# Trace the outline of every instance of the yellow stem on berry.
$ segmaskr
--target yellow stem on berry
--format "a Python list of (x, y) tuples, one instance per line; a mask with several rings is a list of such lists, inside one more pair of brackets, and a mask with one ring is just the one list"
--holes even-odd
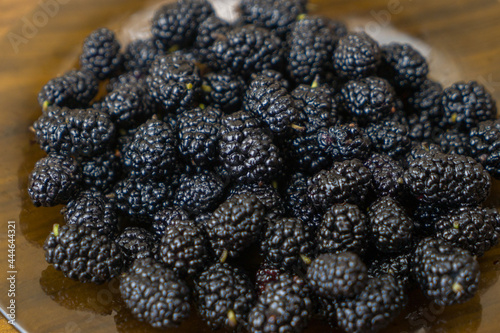
[(54, 224), (53, 227), (53, 233), (55, 237), (58, 237), (59, 233), (59, 224)]
[(310, 265), (312, 261), (311, 260), (310, 258), (305, 255), (301, 254), (300, 256), (302, 260), (306, 265)]
[(227, 261), (228, 255), (228, 250), (224, 249), (222, 254), (220, 258), (220, 262), (223, 263), (225, 263), (226, 259)]
[(227, 316), (229, 321), (229, 325), (234, 328), (235, 327), (237, 326), (237, 319), (235, 314), (233, 310), (228, 310)]

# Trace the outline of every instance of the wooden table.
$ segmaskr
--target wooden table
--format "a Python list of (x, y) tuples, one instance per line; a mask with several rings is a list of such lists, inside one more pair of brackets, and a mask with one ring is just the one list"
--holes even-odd
[(4, 317), (1, 317), (0, 320), (0, 333), (8, 333), (17, 332), (7, 321)]
[[(17, 24), (19, 24), (20, 18), (27, 14), (36, 7), (38, 1), (34, 0), (0, 0), (0, 7), (3, 9), (0, 13), (0, 36), (2, 39), (6, 38), (7, 33)], [(6, 318), (0, 315), (0, 333), (9, 333), (18, 332), (14, 327), (7, 322)], [(0, 85), (5, 84), (4, 80)]]
[[(31, 169), (36, 159), (43, 156), (39, 149), (29, 144), (28, 126), (39, 114), (35, 96), (44, 82), (73, 65), (82, 40), (90, 31), (111, 21), (114, 27), (131, 13), (144, 6), (144, 2), (133, 0), (64, 0), (47, 22), (39, 21), (40, 26), (32, 36), (22, 28), (42, 14), (39, 0), (0, 0), (0, 51), (0, 141), (2, 145), (0, 164), (0, 224), (8, 220), (17, 220), (20, 230), (18, 234), (18, 255), (20, 259), (30, 261), (21, 269), (31, 279), (19, 288), (23, 296), (33, 300), (31, 307), (27, 306), (34, 321), (43, 321), (46, 309), (39, 307), (40, 288), (39, 279), (56, 274), (49, 269), (40, 274), (45, 268), (41, 246), (52, 221), (58, 219), (58, 209), (47, 209), (35, 210), (26, 199), (25, 190), (27, 172)], [(433, 70), (443, 65), (457, 70), (447, 74), (466, 80), (478, 80), (486, 86), (496, 99), (500, 101), (500, 1), (493, 0), (316, 0), (311, 11), (360, 23), (364, 26), (375, 30), (385, 28), (390, 24), (420, 39), (446, 56), (441, 59), (445, 63), (432, 63)], [(500, 314), (500, 287), (498, 283), (500, 250), (498, 247), (479, 260), (482, 266), (482, 291), (468, 304), (438, 311), (438, 316), (421, 313), (416, 308), (417, 319), (425, 319), (441, 330), (449, 332), (498, 332), (498, 318)], [(10, 333), (16, 331), (1, 317), (0, 322), (0, 333)], [(49, 311), (53, 319), (59, 314), (67, 315), (69, 310), (61, 307)], [(394, 324), (387, 331), (399, 332), (409, 329), (403, 324)], [(495, 196), (490, 203), (500, 206), (500, 197)], [(36, 331), (51, 332), (52, 327), (39, 327)], [(5, 245), (1, 245), (0, 255), (4, 256)], [(3, 283), (4, 268), (2, 264), (0, 275)], [(33, 224), (19, 224), (19, 221), (29, 221)], [(22, 39), (12, 39), (15, 34)], [(447, 63), (452, 58), (452, 67)]]

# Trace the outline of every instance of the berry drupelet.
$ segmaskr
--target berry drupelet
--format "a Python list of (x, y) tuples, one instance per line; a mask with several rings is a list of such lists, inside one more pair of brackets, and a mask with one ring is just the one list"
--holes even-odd
[(114, 90), (118, 89), (123, 85), (135, 85), (147, 88), (145, 79), (145, 75), (149, 72), (144, 73), (136, 70), (134, 71), (129, 71), (110, 78), (108, 83), (106, 87), (107, 92), (110, 92)]
[(419, 114), (410, 114), (407, 119), (408, 123), (408, 135), (413, 141), (418, 142), (431, 141), (434, 133), (435, 128), (433, 128), (433, 123), (430, 117), (427, 113), (423, 113)]
[(72, 70), (60, 76), (49, 80), (42, 88), (38, 95), (38, 99), (39, 105), (43, 108), (45, 113), (47, 107), (51, 105), (64, 106), (72, 108), (87, 107), (98, 91), (98, 82), (93, 72), (86, 70)]
[(404, 175), (405, 184), (411, 193), (418, 201), (433, 205), (441, 205), (449, 207), (466, 206), (473, 206), (483, 203), (490, 193), (491, 181), (490, 177), (483, 167), (472, 158), (460, 155), (449, 155), (438, 153), (431, 154), (427, 153), (410, 161), (409, 165)]
[(65, 276), (82, 282), (103, 283), (120, 274), (125, 262), (125, 258), (116, 242), (112, 239), (95, 228), (91, 228), (84, 225), (73, 224), (62, 226), (55, 224), (51, 233), (47, 238), (44, 245), (45, 255), (46, 261), (54, 266), (54, 268), (63, 272)]
[(120, 128), (128, 128), (135, 127), (150, 118), (154, 110), (153, 102), (144, 85), (128, 83), (130, 84), (120, 84), (104, 98), (100, 105), (100, 110), (108, 114), (111, 120)]
[(426, 59), (416, 50), (409, 44), (392, 43), (381, 47), (382, 58), (382, 62), (380, 70), (382, 76), (386, 78), (398, 89), (416, 89), (426, 80), (429, 69)]
[(188, 212), (192, 215), (196, 215), (213, 210), (220, 202), (224, 193), (225, 185), (218, 175), (212, 172), (205, 170), (193, 175), (184, 174), (179, 180), (180, 184), (175, 193), (174, 200), (174, 205)]
[(118, 182), (114, 189), (117, 207), (123, 212), (134, 218), (150, 220), (155, 214), (167, 206), (168, 206), (173, 195), (171, 188), (163, 182), (158, 182), (153, 180), (129, 177)]
[(205, 230), (205, 226), (207, 223), (212, 217), (212, 213), (204, 213), (195, 217), (194, 222), (197, 227), (203, 232), (206, 237), (207, 237), (207, 234)]
[(273, 264), (287, 268), (300, 267), (303, 262), (309, 262), (313, 254), (314, 248), (312, 240), (312, 235), (309, 231), (307, 226), (300, 220), (296, 218), (282, 218), (269, 221), (263, 233), (261, 244), (261, 252), (266, 261)]
[(411, 282), (411, 262), (412, 252), (404, 252), (404, 253), (392, 256), (387, 256), (380, 259), (375, 259), (371, 261), (368, 267), (368, 276), (371, 278), (375, 278), (380, 277), (384, 275), (390, 275), (392, 276), (405, 287), (409, 287)]
[(406, 158), (402, 160), (403, 165), (405, 169), (408, 169), (409, 165), (418, 159), (430, 157), (443, 152), (441, 147), (437, 144), (429, 142), (423, 141), (425, 142), (414, 142), (409, 152), (406, 156)]
[(73, 225), (84, 226), (88, 228), (92, 228), (97, 230), (99, 234), (103, 234), (111, 238), (114, 238), (118, 232), (118, 220), (115, 207), (108, 199), (98, 192), (88, 191), (84, 191), (72, 200), (67, 203), (66, 207), (62, 208), (61, 212), (67, 225)]
[(285, 144), (281, 147), (282, 149), (285, 165), (290, 166), (291, 169), (300, 171), (309, 174), (314, 174), (322, 170), (330, 167), (332, 162), (331, 156), (320, 147), (318, 142), (317, 133), (312, 134), (302, 133), (294, 133), (294, 135), (286, 139), (285, 140)]
[(206, 56), (206, 52), (209, 47), (217, 40), (223, 37), (231, 28), (230, 24), (216, 15), (210, 15), (209, 17), (201, 22), (198, 27), (195, 42), (194, 40), (193, 48), (198, 52), (202, 54), (202, 58)]
[(279, 82), (282, 86), (284, 88), (288, 90), (290, 89), (290, 84), (288, 80), (285, 77), (283, 73), (277, 70), (270, 69), (266, 69), (258, 72), (252, 73), (250, 77), (249, 82), (251, 82), (257, 78), (262, 76), (273, 79)]
[(226, 263), (216, 263), (205, 270), (195, 281), (194, 291), (199, 313), (203, 320), (214, 330), (223, 328), (233, 330), (244, 325), (248, 314), (255, 301), (255, 292), (249, 278), (243, 270), (233, 267)]
[(395, 102), (395, 94), (394, 90), (386, 80), (376, 77), (368, 77), (366, 78), (348, 81), (342, 88), (339, 97), (340, 105), (344, 112), (351, 116), (360, 123), (364, 124), (372, 122), (376, 122), (386, 117), (395, 112), (396, 103)]
[(189, 220), (189, 216), (187, 212), (177, 207), (166, 207), (155, 214), (151, 223), (151, 230), (160, 240), (164, 233), (167, 226), (179, 223), (181, 221)]
[(402, 98), (400, 96), (396, 95), (395, 100), (395, 107), (389, 114), (386, 118), (381, 119), (381, 122), (387, 121), (391, 121), (404, 124), (404, 125), (408, 126), (408, 123), (406, 107), (404, 103)]
[(402, 206), (396, 201), (390, 197), (382, 197), (373, 203), (370, 207), (368, 213), (370, 233), (373, 245), (380, 251), (386, 253), (399, 253), (409, 248), (413, 237), (414, 224), (407, 214)]
[(367, 283), (367, 268), (360, 258), (356, 254), (349, 252), (335, 254), (322, 254), (315, 259), (307, 269), (307, 278), (313, 292), (320, 296), (332, 299), (355, 296), (363, 290)]
[(303, 19), (299, 20), (293, 24), (291, 30), (286, 39), (287, 45), (287, 73), (295, 83), (312, 84), (318, 75), (323, 75), (325, 71), (332, 67), (332, 56), (335, 43), (338, 37), (330, 27), (328, 19), (320, 17), (310, 17), (308, 16)]
[(443, 113), (443, 123), (449, 127), (464, 131), (467, 131), (476, 126), (479, 122), (494, 119), (497, 113), (496, 103), (490, 94), (482, 85), (475, 81), (466, 82), (459, 82), (454, 84), (443, 91), (441, 102)]
[(167, 225), (164, 230), (158, 249), (158, 257), (166, 266), (174, 271), (179, 277), (191, 276), (195, 276), (203, 270), (203, 267), (207, 265), (208, 255), (207, 246), (205, 238), (199, 229), (195, 226), (193, 221), (185, 220), (187, 221), (179, 221), (175, 224)]
[(177, 5), (192, 13), (196, 20), (198, 25), (209, 17), (216, 14), (215, 13), (210, 1), (204, 0), (178, 0)]
[(342, 162), (335, 162), (331, 169), (321, 171), (312, 177), (309, 181), (308, 195), (310, 199), (315, 206), (325, 210), (335, 203), (352, 203), (358, 205), (364, 204), (371, 182), (371, 172), (365, 167), (361, 161), (355, 159)]
[(255, 288), (259, 297), (265, 289), (268, 284), (275, 281), (279, 279), (281, 275), (286, 274), (290, 274), (282, 266), (276, 265), (263, 261), (259, 266), (255, 275)]
[(116, 239), (117, 244), (121, 247), (122, 252), (129, 263), (133, 263), (135, 259), (148, 258), (153, 258), (157, 251), (157, 240), (155, 236), (146, 229), (138, 227), (126, 227)]
[(176, 160), (176, 138), (175, 133), (169, 124), (153, 117), (136, 129), (132, 140), (126, 147), (123, 157), (123, 163), (131, 175), (161, 180), (174, 174), (173, 166)]
[(312, 302), (309, 295), (309, 291), (305, 280), (298, 277), (287, 274), (283, 274), (275, 281), (268, 283), (264, 290), (259, 297), (257, 302), (250, 312), (248, 319), (248, 330), (252, 333), (260, 333), (283, 332), (299, 333), (307, 326), (307, 322), (312, 313)]
[(124, 62), (123, 64), (126, 71), (137, 71), (144, 74), (147, 74), (152, 63), (156, 58), (156, 57), (164, 54), (163, 50), (159, 49), (158, 46), (152, 38), (142, 39), (135, 40), (131, 42), (127, 46), (123, 56)]
[(365, 33), (363, 32), (351, 32), (340, 39), (333, 55), (333, 64), (336, 74), (343, 79), (357, 79), (369, 76), (375, 74), (381, 62), (381, 51), (378, 43)]
[(188, 164), (193, 164), (196, 166), (209, 166), (214, 164), (217, 156), (217, 146), (219, 134), (221, 117), (221, 112), (217, 109), (210, 107), (203, 109), (198, 108), (186, 111), (178, 116), (177, 121), (179, 143), (178, 147), (181, 154)]
[(302, 112), (301, 117), (305, 118), (304, 125), (306, 134), (315, 134), (320, 128), (327, 127), (331, 127), (336, 124), (338, 107), (334, 94), (334, 90), (328, 85), (325, 84), (314, 87), (306, 85), (300, 85), (293, 90), (291, 94), (296, 108)]
[(246, 89), (246, 85), (244, 81), (241, 77), (223, 73), (210, 73), (203, 77), (203, 83), (202, 87), (203, 93), (203, 99), (206, 104), (219, 108), (226, 113), (230, 113), (240, 110), (243, 100), (244, 93)]
[(213, 13), (213, 9), (208, 1), (204, 0), (180, 0), (176, 2), (178, 3), (165, 5), (155, 12), (152, 22), (151, 31), (155, 41), (164, 50), (168, 50), (188, 47), (194, 42), (199, 24), (206, 18)]
[(150, 95), (157, 104), (162, 106), (165, 112), (170, 113), (180, 112), (193, 106), (201, 88), (202, 81), (198, 67), (184, 56), (174, 53), (164, 56), (159, 56), (152, 64), (146, 80)]
[(265, 222), (265, 207), (255, 195), (247, 193), (235, 196), (227, 200), (214, 211), (210, 219), (207, 220), (204, 227), (208, 235), (209, 240), (218, 258), (224, 263), (226, 257), (235, 257), (244, 249), (257, 240), (261, 230)]
[(296, 21), (298, 16), (306, 12), (305, 2), (302, 0), (274, 0), (270, 1), (264, 0), (243, 0), (240, 4), (240, 9), (242, 13), (243, 20), (247, 23), (256, 25), (273, 31), (280, 36), (285, 36), (294, 22)]
[(164, 267), (164, 266), (150, 258), (143, 258), (141, 259), (136, 259), (128, 272), (121, 278), (120, 285), (120, 294), (125, 303), (135, 317), (141, 321), (145, 321), (153, 327), (158, 328), (164, 328), (177, 327), (180, 323), (188, 318), (190, 311), (189, 296), (190, 292), (185, 283), (178, 279), (174, 272)]
[(336, 124), (335, 126), (318, 130), (317, 140), (320, 148), (326, 152), (334, 161), (339, 161), (355, 159), (364, 160), (369, 156), (371, 147), (370, 139), (367, 135), (364, 130), (359, 127), (356, 123), (351, 123), (347, 124)]
[(336, 310), (335, 306), (337, 302), (334, 300), (327, 298), (318, 296), (314, 294), (312, 299), (314, 303), (314, 318), (318, 319), (327, 324), (331, 328), (337, 327), (336, 322)]
[(241, 132), (247, 129), (261, 129), (261, 125), (259, 121), (251, 114), (243, 111), (239, 111), (228, 115), (224, 115), (222, 119), (222, 127), (226, 133), (229, 132)]
[(229, 190), (228, 199), (234, 196), (247, 193), (257, 196), (257, 197), (265, 207), (267, 216), (271, 218), (282, 216), (285, 214), (284, 207), (284, 202), (277, 190), (274, 186), (268, 183), (260, 183), (256, 184), (237, 184)]
[(434, 206), (423, 203), (419, 203), (414, 210), (412, 214), (412, 218), (414, 222), (415, 228), (416, 233), (420, 236), (435, 236), (435, 224), (441, 217), (445, 215), (448, 210), (447, 207), (438, 206)]
[(269, 135), (260, 128), (257, 121), (247, 114), (243, 112), (236, 112), (238, 113), (223, 117), (222, 124), (221, 133), (218, 146), (219, 158), (222, 167), (231, 179), (238, 180), (247, 183), (253, 183), (266, 182), (274, 179), (280, 170), (282, 162), (278, 149)]
[(110, 30), (106, 28), (99, 28), (91, 33), (84, 41), (80, 58), (80, 65), (83, 70), (87, 70), (93, 72), (96, 77), (101, 80), (110, 77), (118, 71), (122, 63), (122, 56), (120, 53), (121, 46), (114, 33)]
[(82, 156), (88, 157), (100, 154), (108, 151), (115, 137), (115, 126), (110, 119), (108, 115), (103, 112), (93, 109), (73, 109), (53, 107), (35, 121), (33, 125), (37, 141), (42, 149), (49, 153), (55, 153), (63, 155)]
[(394, 198), (397, 198), (405, 194), (404, 180), (403, 178), (404, 174), (404, 169), (399, 162), (386, 155), (380, 154), (373, 154), (364, 164), (370, 171), (372, 175), (372, 186), (376, 196), (379, 197), (386, 196), (390, 196)]
[(467, 156), (471, 155), (470, 150), (471, 150), (469, 142), (469, 135), (456, 130), (448, 130), (440, 134), (436, 137), (434, 141), (440, 146), (444, 153), (451, 154), (467, 155)]
[(331, 162), (330, 154), (326, 153), (319, 145), (317, 137), (320, 129), (332, 127), (337, 122), (337, 104), (334, 98), (333, 90), (328, 85), (322, 85), (314, 88), (310, 86), (301, 85), (294, 89), (291, 94), (296, 108), (302, 111), (300, 114), (300, 124), (304, 127), (304, 131), (295, 131), (292, 136), (286, 139), (287, 144), (284, 153), (286, 158), (286, 162), (296, 169), (313, 174), (330, 166)]
[(321, 213), (317, 210), (308, 197), (308, 178), (305, 174), (298, 172), (291, 175), (288, 184), (286, 185), (285, 192), (283, 195), (286, 211), (288, 215), (299, 219), (309, 228), (311, 232), (317, 228), (321, 220)]
[(337, 324), (345, 333), (374, 333), (379, 331), (389, 325), (399, 314), (406, 304), (406, 298), (403, 287), (391, 276), (380, 276), (382, 277), (368, 279), (367, 285), (356, 297), (340, 300), (336, 306), (337, 320)]
[(251, 25), (246, 25), (234, 28), (225, 34), (225, 38), (218, 39), (208, 48), (209, 66), (216, 71), (229, 71), (236, 75), (240, 75), (246, 78), (253, 73), (268, 69), (279, 69), (283, 63), (283, 41), (271, 31)]
[(81, 166), (83, 186), (87, 189), (94, 190), (106, 193), (111, 191), (113, 186), (121, 175), (121, 166), (120, 159), (116, 152), (111, 151), (89, 158), (83, 158), (79, 160)]
[(356, 205), (350, 204), (337, 204), (330, 207), (323, 216), (315, 235), (315, 244), (319, 253), (337, 253), (347, 251), (362, 254), (366, 251), (367, 243), (368, 227), (366, 217), (363, 213)]
[(50, 155), (38, 160), (29, 176), (28, 195), (35, 206), (53, 206), (66, 203), (73, 198), (79, 192), (81, 176), (81, 172), (78, 164), (74, 158), (55, 155)]
[(257, 76), (250, 84), (246, 92), (244, 100), (244, 110), (249, 113), (253, 114), (257, 118), (263, 121), (264, 123), (275, 135), (282, 136), (288, 133), (290, 129), (299, 119), (299, 111), (296, 109), (293, 98), (289, 95), (287, 91), (277, 80), (263, 76)]
[(439, 305), (449, 305), (462, 303), (472, 298), (478, 289), (479, 279), (479, 264), (468, 251), (455, 247), (442, 240), (427, 238), (419, 243), (412, 258), (412, 275), (427, 298)]
[(471, 156), (481, 163), (486, 170), (495, 178), (500, 179), (500, 120), (496, 120), (494, 121), (490, 120), (488, 121), (480, 122), (477, 127), (473, 128), (470, 132), (470, 140)]
[(462, 248), (471, 252), (472, 255), (481, 256), (487, 251), (498, 243), (498, 239), (500, 230), (499, 219), (499, 213), (495, 210), (491, 210), (478, 207), (477, 208), (463, 207), (458, 209), (450, 211), (435, 222), (435, 227), (436, 237), (444, 240), (455, 246)]
[(378, 152), (397, 159), (402, 157), (411, 149), (411, 140), (408, 134), (409, 129), (406, 124), (393, 121), (385, 121), (383, 122), (370, 124), (366, 129), (366, 133), (372, 143), (373, 149)]
[(427, 79), (417, 89), (413, 90), (407, 99), (408, 108), (417, 115), (426, 115), (433, 124), (438, 122), (442, 119), (441, 97), (442, 99), (443, 88), (441, 84), (433, 80)]

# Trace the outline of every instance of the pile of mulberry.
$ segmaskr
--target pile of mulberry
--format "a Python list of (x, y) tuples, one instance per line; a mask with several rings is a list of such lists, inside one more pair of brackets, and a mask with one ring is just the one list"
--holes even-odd
[[(480, 271), (476, 256), (491, 259), (487, 252), (499, 244), (500, 215), (489, 195), (497, 187), (492, 178), (500, 179), (500, 120), (496, 119), (497, 105), (487, 87), (475, 81), (452, 83), (444, 88), (430, 71), (429, 61), (412, 41), (380, 43), (365, 32), (349, 30), (343, 22), (317, 15), (307, 0), (242, 0), (232, 8), (238, 17), (220, 17), (220, 6), (211, 0), (176, 0), (149, 11), (149, 26), (135, 37), (98, 27), (83, 40), (78, 62), (38, 88), (39, 115), (30, 128), (31, 143), (37, 143), (44, 154), (26, 178), (27, 196), (35, 206), (52, 207), (61, 214), (45, 240), (44, 251), (49, 270), (82, 283), (120, 283), (119, 294), (99, 314), (119, 313), (115, 317), (118, 329), (174, 328), (193, 316), (183, 329), (243, 331), (254, 333), (299, 333), (306, 330), (309, 319), (320, 320), (345, 333), (375, 333), (387, 327), (405, 307), (408, 295), (423, 294), (432, 303), (444, 306), (467, 302), (478, 292)], [(81, 309), (80, 301), (64, 295), (64, 306)]]

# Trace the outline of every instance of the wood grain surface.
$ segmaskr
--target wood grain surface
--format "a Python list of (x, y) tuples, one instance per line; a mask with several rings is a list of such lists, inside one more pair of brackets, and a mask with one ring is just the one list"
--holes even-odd
[[(155, 331), (133, 319), (119, 300), (116, 281), (100, 286), (79, 284), (66, 278), (45, 263), (42, 245), (54, 222), (60, 222), (59, 207), (34, 209), (26, 193), (27, 174), (43, 154), (33, 141), (27, 128), (40, 114), (36, 99), (37, 92), (47, 80), (73, 67), (82, 41), (89, 32), (100, 26), (109, 26), (116, 29), (126, 21), (130, 14), (157, 1), (114, 0), (0, 0), (0, 144), (0, 225), (4, 226), (0, 231), (0, 304), (4, 310), (8, 300), (6, 278), (5, 257), (7, 253), (6, 221), (16, 221), (16, 319), (19, 325), (29, 332), (147, 332)], [(390, 28), (395, 27), (421, 41), (424, 50), (428, 50), (435, 76), (447, 85), (455, 79), (477, 80), (486, 86), (496, 99), (500, 101), (500, 0), (318, 0), (312, 1), (311, 12), (347, 20), (353, 26), (361, 26), (381, 35), (395, 33)], [(443, 309), (425, 301), (419, 293), (413, 293), (411, 305), (385, 332), (413, 332), (425, 327), (428, 332), (499, 332), (500, 302), (500, 285), (497, 280), (500, 272), (500, 246), (479, 259), (482, 269), (480, 292), (468, 303)], [(176, 332), (210, 332), (196, 317), (180, 327)], [(500, 185), (496, 182), (489, 204), (500, 207)], [(14, 332), (13, 328), (1, 317), (0, 333)], [(308, 332), (331, 331), (328, 327), (313, 323)], [(41, 4), (57, 4), (49, 12)]]

